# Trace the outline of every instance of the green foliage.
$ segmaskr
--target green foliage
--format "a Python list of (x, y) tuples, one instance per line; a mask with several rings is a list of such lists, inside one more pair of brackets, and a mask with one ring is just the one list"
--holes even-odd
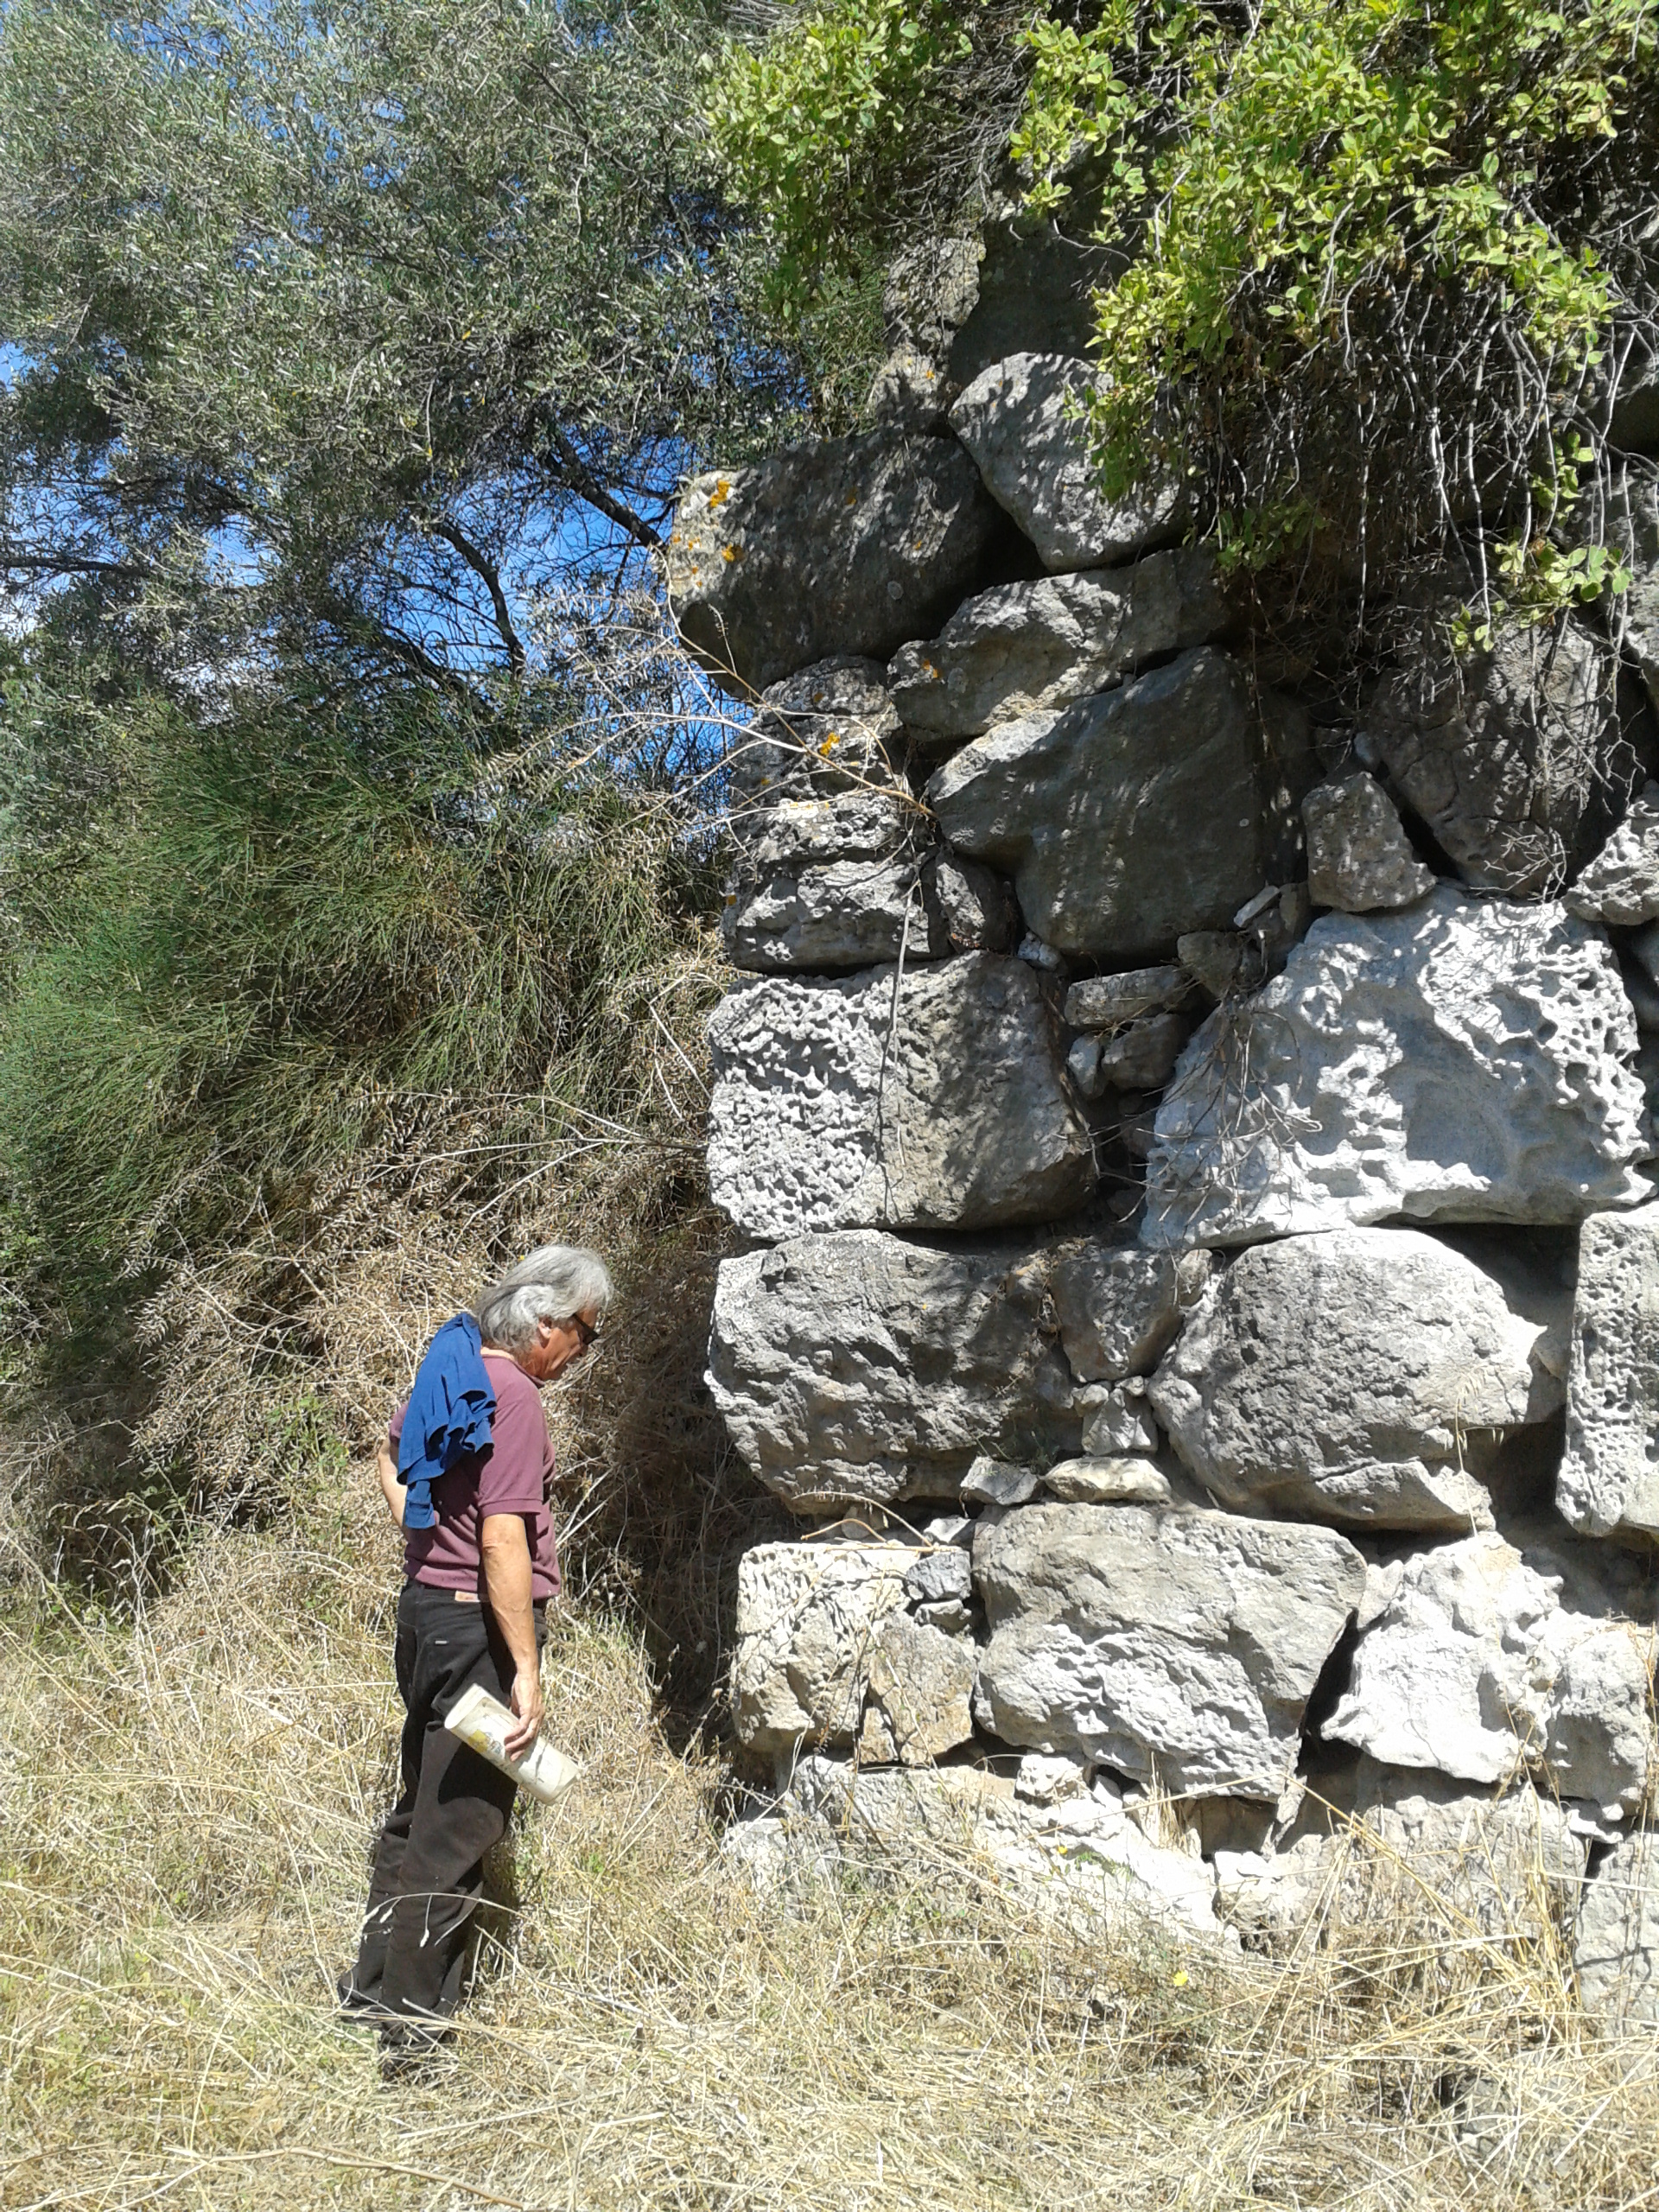
[(734, 231), (696, 112), (698, 60), (722, 20), (715, 0), (590, 0), (555, 7), (492, 0), (348, 0), (321, 16), (305, 0), (175, 0), (157, 13), (110, 0), (18, 0), (0, 18), (0, 335), (26, 357), (14, 390), (0, 389), (0, 561), (40, 575), (87, 573), (171, 666), (276, 647), (328, 657), (358, 683), (416, 679), (469, 695), (475, 711), (557, 660), (525, 605), (590, 554), (606, 575), (655, 543), (686, 462), (709, 446), (739, 454), (804, 397), (800, 364), (758, 338), (729, 247)]
[(125, 728), (131, 777), (49, 902), (37, 902), (0, 1023), (0, 1160), (51, 1251), (60, 1287), (228, 1236), (254, 1216), (297, 1233), (356, 1155), (403, 1127), (410, 1138), (474, 1115), (503, 1142), (519, 1107), (542, 1117), (559, 1102), (650, 1122), (637, 1048), (653, 999), (676, 989), (711, 892), (672, 800), (630, 789), (607, 768), (498, 753), (484, 770), (467, 734), (410, 704), (349, 729), (269, 709), (201, 725), (153, 696)]
[[(1399, 550), (1427, 540), (1452, 515), (1527, 504), (1504, 558), (1534, 601), (1563, 603), (1593, 580), (1540, 550), (1547, 524), (1576, 494), (1588, 447), (1573, 414), (1611, 320), (1629, 303), (1624, 272), (1603, 248), (1618, 193), (1653, 188), (1659, 82), (1659, 10), (1638, 0), (1272, 0), (1247, 10), (1224, 0), (1109, 0), (1082, 12), (1055, 6), (1018, 25), (981, 15), (975, 35), (1009, 41), (1028, 76), (1011, 148), (1035, 212), (1057, 210), (1080, 154), (1105, 186), (1102, 236), (1128, 250), (1124, 270), (1096, 298), (1101, 386), (1092, 410), (1103, 482), (1109, 493), (1173, 467), (1198, 479), (1210, 528), (1230, 562), (1256, 568), (1328, 537)], [(814, 14), (811, 54), (797, 58), (791, 24), (763, 56), (732, 59), (712, 108), (732, 182), (779, 238), (780, 282), (804, 293), (864, 226), (886, 181), (923, 158), (942, 95), (958, 92), (917, 7), (836, 0)]]
[(771, 276), (772, 295), (785, 315), (796, 320), (833, 277), (855, 269), (858, 242), (890, 224), (905, 172), (930, 168), (950, 116), (945, 99), (951, 64), (969, 58), (974, 45), (960, 12), (939, 0), (863, 0), (863, 5), (823, 5), (791, 17), (779, 35), (758, 50), (728, 41), (717, 63), (710, 60), (707, 112), (715, 146), (745, 196), (761, 210), (778, 250)]

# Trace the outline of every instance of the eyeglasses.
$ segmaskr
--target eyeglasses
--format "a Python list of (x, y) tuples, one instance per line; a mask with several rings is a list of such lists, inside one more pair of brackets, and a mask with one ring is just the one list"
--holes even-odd
[(572, 1324), (580, 1333), (582, 1347), (584, 1351), (594, 1341), (600, 1332), (600, 1322), (588, 1323), (580, 1313), (571, 1316)]

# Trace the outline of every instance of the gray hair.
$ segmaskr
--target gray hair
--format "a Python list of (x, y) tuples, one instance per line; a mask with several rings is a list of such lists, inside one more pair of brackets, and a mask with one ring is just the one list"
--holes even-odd
[(610, 1274), (601, 1257), (589, 1248), (550, 1243), (532, 1251), (480, 1295), (474, 1313), (483, 1339), (512, 1351), (523, 1350), (534, 1340), (538, 1323), (544, 1320), (561, 1325), (588, 1307), (606, 1308), (613, 1295)]

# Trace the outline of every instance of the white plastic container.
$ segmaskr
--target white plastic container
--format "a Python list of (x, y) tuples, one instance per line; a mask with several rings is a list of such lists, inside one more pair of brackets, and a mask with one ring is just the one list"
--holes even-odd
[(515, 1725), (513, 1713), (480, 1686), (474, 1684), (462, 1693), (447, 1715), (443, 1726), (542, 1802), (551, 1802), (579, 1777), (583, 1770), (545, 1740), (538, 1739), (522, 1760), (508, 1757), (505, 1748), (506, 1733)]

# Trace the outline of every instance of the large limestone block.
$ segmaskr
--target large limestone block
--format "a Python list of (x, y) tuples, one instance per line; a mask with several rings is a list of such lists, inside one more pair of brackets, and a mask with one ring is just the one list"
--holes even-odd
[(830, 798), (791, 799), (735, 817), (732, 826), (737, 852), (722, 913), (722, 938), (728, 957), (742, 969), (763, 971), (799, 969), (816, 972), (870, 966), (911, 951), (927, 958), (931, 933), (919, 889), (922, 860), (931, 841), (924, 817), (895, 792), (855, 791)]
[(817, 1545), (783, 1542), (754, 1546), (739, 1562), (733, 1683), (734, 1717), (739, 1740), (762, 1755), (787, 1751), (799, 1743), (849, 1744), (859, 1731), (877, 1624), (904, 1608), (903, 1577), (915, 1554), (897, 1546)]
[(1086, 1243), (1062, 1248), (1052, 1263), (1052, 1294), (1063, 1345), (1072, 1370), (1081, 1380), (1114, 1382), (1150, 1373), (1180, 1328), (1183, 1313), (1196, 1303), (1211, 1274), (1211, 1257), (1202, 1250), (1173, 1255)]
[(1628, 1214), (1592, 1214), (1580, 1228), (1567, 1397), (1567, 1443), (1556, 1484), (1556, 1504), (1569, 1524), (1589, 1534), (1646, 1543), (1659, 1539), (1659, 1206), (1647, 1205)]
[(1631, 803), (1628, 816), (1565, 894), (1563, 903), (1581, 918), (1618, 926), (1637, 926), (1659, 918), (1659, 784), (1649, 783)]
[(1366, 738), (1401, 791), (1470, 882), (1513, 893), (1555, 892), (1603, 842), (1640, 778), (1635, 753), (1621, 728), (1617, 657), (1605, 639), (1573, 617), (1503, 630), (1491, 651), (1458, 657), (1446, 644), (1443, 626), (1447, 608), (1427, 616), (1402, 668), (1385, 679), (1367, 714)]
[(842, 654), (809, 666), (764, 690), (753, 721), (738, 736), (726, 759), (734, 814), (740, 821), (751, 809), (785, 798), (810, 798), (887, 788), (908, 795), (903, 772), (905, 749), (901, 726), (880, 664), (863, 658)]
[(1181, 1508), (1036, 1503), (976, 1531), (973, 1567), (992, 1633), (981, 1661), (980, 1696), (994, 1732), (1016, 1745), (1093, 1758), (1138, 1779), (1156, 1779), (1172, 1791), (1228, 1791), (1274, 1801), (1292, 1777), (1306, 1700), (1363, 1592), (1364, 1563), (1354, 1546), (1332, 1531)]
[(1279, 976), (1250, 1000), (1217, 1007), (1191, 1039), (1158, 1110), (1141, 1240), (1155, 1247), (1233, 1244), (1396, 1217), (1459, 1222), (1571, 1223), (1598, 1209), (1635, 1205), (1649, 1193), (1634, 1166), (1648, 1151), (1634, 1022), (1611, 950), (1600, 935), (1557, 906), (1470, 900), (1447, 885), (1402, 913), (1318, 918)]
[(887, 660), (909, 639), (930, 635), (980, 577), (1000, 528), (998, 512), (968, 454), (953, 440), (881, 431), (794, 448), (749, 467), (696, 477), (682, 495), (664, 557), (667, 590), (683, 636), (721, 687), (737, 695), (759, 691), (836, 652)]
[(1640, 1829), (1616, 1844), (1583, 1892), (1574, 1953), (1580, 1998), (1586, 2008), (1617, 2027), (1659, 2024), (1659, 1834)]
[(1273, 876), (1290, 805), (1304, 775), (1299, 731), (1267, 732), (1252, 712), (1242, 670), (1227, 655), (1207, 646), (1055, 715), (1035, 715), (1002, 725), (969, 744), (931, 778), (925, 794), (956, 848), (1010, 874), (1029, 926), (1060, 952), (1128, 963), (1168, 956), (1181, 933), (1222, 925)]
[(1045, 1255), (1000, 1243), (955, 1243), (947, 1248), (870, 1230), (798, 1238), (721, 1262), (714, 1303), (708, 1382), (738, 1452), (759, 1479), (800, 1510), (855, 1500), (888, 1503), (913, 1497), (953, 1497), (977, 1457), (1046, 1465), (1078, 1452), (1092, 1395), (1078, 1388), (1051, 1332)]
[(714, 1199), (748, 1234), (776, 1239), (807, 1230), (880, 1224), (973, 1229), (1044, 1220), (1065, 1214), (1090, 1196), (1096, 1180), (1090, 1135), (1066, 1084), (1057, 1036), (1032, 969), (1018, 959), (972, 954), (917, 970), (886, 967), (838, 981), (766, 977), (739, 984), (716, 1010), (709, 1025), (715, 1081), (709, 1109), (709, 1173)]
[(1099, 690), (1150, 658), (1208, 643), (1226, 632), (1233, 620), (1210, 555), (1196, 549), (1160, 552), (1122, 569), (1087, 571), (1004, 585), (966, 601), (935, 640), (904, 646), (887, 671), (896, 705), (914, 741), (925, 750), (982, 733), (999, 722), (1062, 708)]
[(1182, 1459), (1220, 1502), (1239, 1511), (1305, 1516), (1360, 1526), (1459, 1530), (1491, 1524), (1491, 1499), (1483, 1484), (1505, 1430), (1542, 1419), (1560, 1406), (1568, 1293), (1522, 1305), (1496, 1277), (1435, 1238), (1406, 1229), (1344, 1228), (1256, 1246), (1243, 1253), (1208, 1288), (1151, 1383), (1151, 1399)]
[(1433, 1769), (1472, 1783), (1497, 1783), (1528, 1766), (1543, 1769), (1554, 1795), (1586, 1801), (1617, 1818), (1642, 1802), (1651, 1762), (1652, 1633), (1627, 1622), (1576, 1614), (1560, 1605), (1560, 1577), (1540, 1575), (1499, 1535), (1487, 1532), (1416, 1555), (1385, 1572), (1383, 1599), (1357, 1639), (1350, 1687), (1323, 1732), (1390, 1765)]
[(1092, 384), (1089, 365), (1054, 353), (1017, 353), (989, 366), (968, 385), (950, 410), (951, 425), (977, 466), (991, 494), (1035, 546), (1044, 569), (1051, 573), (1110, 565), (1175, 543), (1184, 534), (1190, 509), (1182, 486), (1173, 479), (1116, 503), (1101, 493), (1081, 409)]
[(1313, 905), (1351, 912), (1399, 908), (1416, 902), (1434, 888), (1434, 874), (1416, 858), (1393, 804), (1378, 783), (1368, 774), (1357, 773), (1308, 791), (1302, 803), (1306, 831), (1310, 896)]
[(730, 824), (735, 853), (721, 918), (723, 947), (734, 965), (751, 971), (828, 973), (898, 960), (923, 961), (969, 950), (1008, 950), (1014, 941), (1016, 918), (1007, 887), (989, 870), (941, 851), (925, 817), (907, 794), (867, 789), (821, 797), (784, 798), (735, 816)]
[(1312, 1927), (1335, 1941), (1344, 1929), (1365, 1929), (1417, 1938), (1465, 1937), (1471, 1925), (1492, 1940), (1534, 1942), (1554, 1923), (1573, 1917), (1587, 1852), (1563, 1809), (1526, 1784), (1497, 1798), (1469, 1791), (1446, 1777), (1418, 1770), (1380, 1768), (1362, 1760), (1359, 1789), (1340, 1793), (1330, 1814), (1309, 1800), (1293, 1827), (1270, 1853), (1217, 1851), (1217, 1910), (1224, 1921), (1268, 1948), (1287, 1949), (1306, 1940)]

